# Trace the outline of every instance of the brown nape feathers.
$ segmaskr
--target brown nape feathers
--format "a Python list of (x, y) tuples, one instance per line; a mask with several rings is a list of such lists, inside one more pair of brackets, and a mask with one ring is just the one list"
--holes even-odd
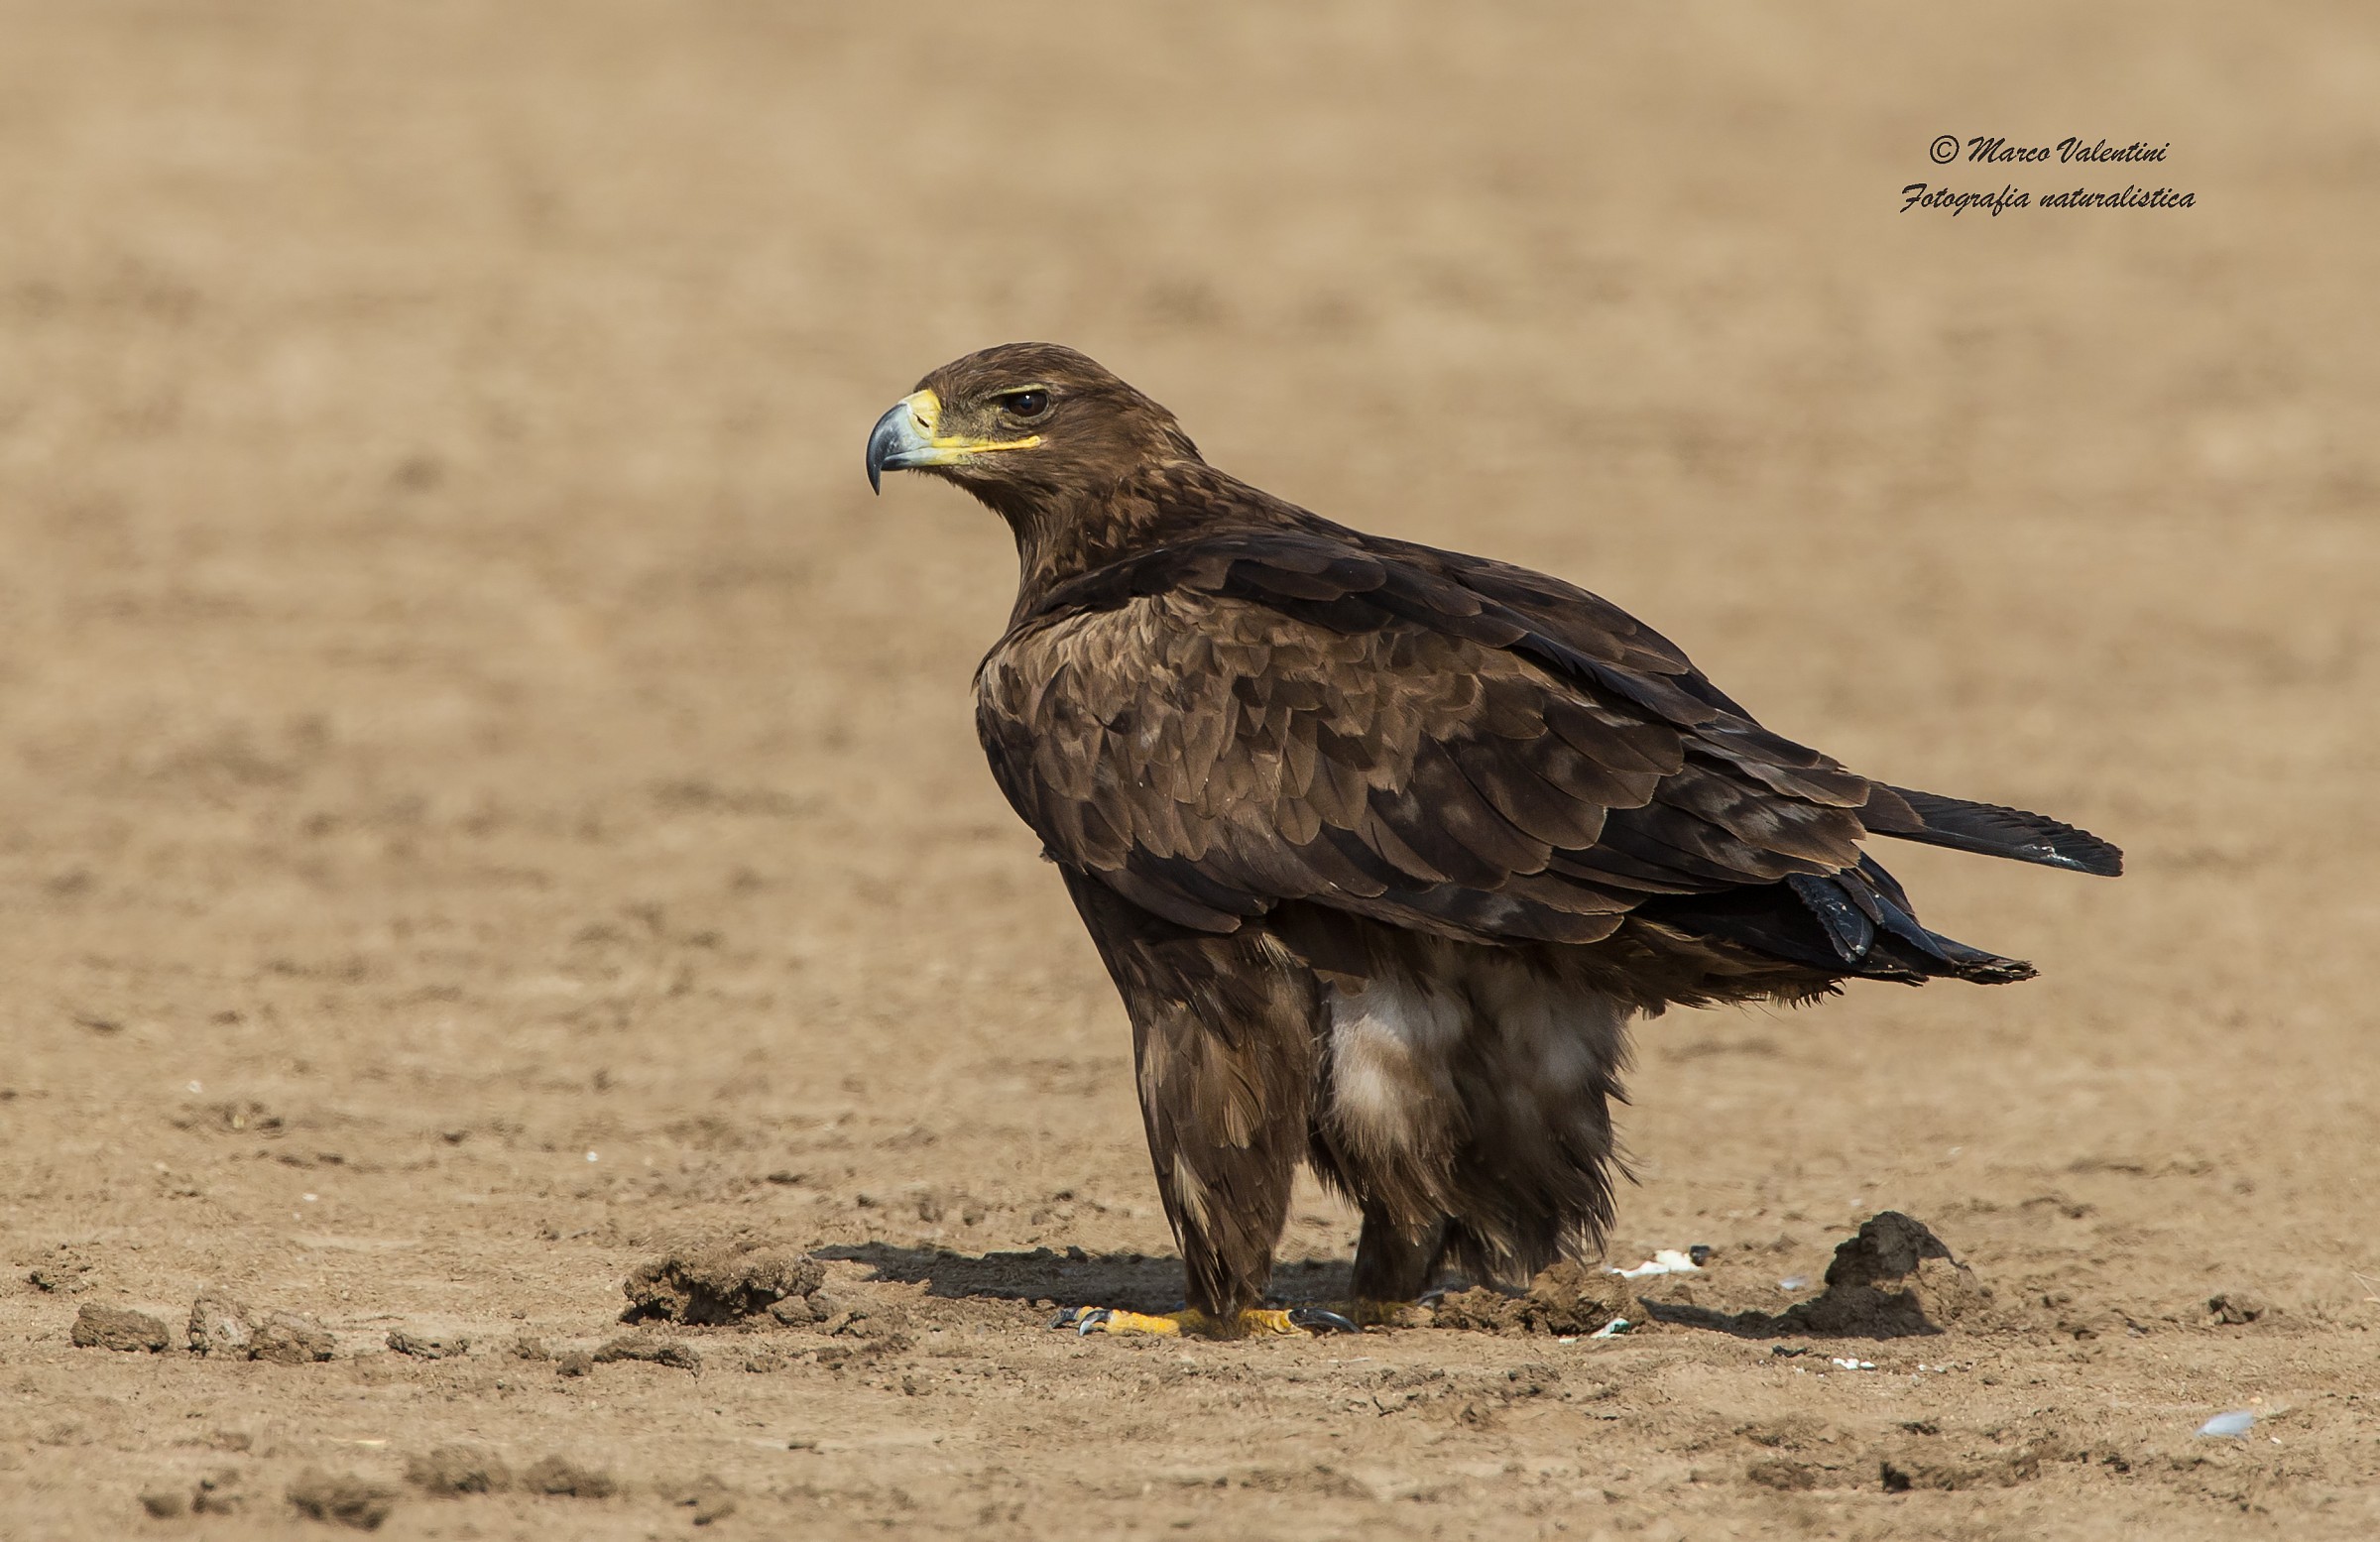
[(954, 481), (1004, 516), (1016, 535), (1022, 577), (1009, 628), (977, 672), (979, 731), (1001, 788), (1058, 866), (1132, 1018), (1142, 1110), (1162, 1199), (1184, 1254), (1193, 1317), (1085, 1320), (1244, 1330), (1264, 1290), (1300, 1156), (1363, 1210), (1355, 1292), (1368, 1302), (1412, 1300), (1450, 1263), (1479, 1280), (1517, 1281), (1559, 1256), (1592, 1253), (1611, 1217), (1612, 1127), (1627, 1018), (1675, 1005), (1814, 999), (1846, 979), (2017, 981), (2031, 968), (1933, 933), (1862, 842), (1881, 835), (2103, 875), (2121, 871), (2113, 846), (2045, 816), (1886, 785), (1763, 729), (1664, 639), (1607, 602), (1549, 575), (1342, 528), (1209, 467), (1168, 412), (1072, 349), (1017, 343), (945, 364), (877, 423), (868, 469), (924, 469)]

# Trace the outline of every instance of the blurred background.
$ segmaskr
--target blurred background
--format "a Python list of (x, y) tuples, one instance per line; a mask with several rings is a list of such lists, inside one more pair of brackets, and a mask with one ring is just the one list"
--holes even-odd
[[(1921, 850), (1889, 854), (1938, 928), (2045, 968), (2013, 992), (1871, 990), (1805, 1015), (1673, 1015), (1646, 1031), (1617, 1250), (1799, 1230), (1804, 1246), (1887, 1201), (1920, 1211), (2008, 1278), (2096, 1259), (2099, 1297), (2183, 1304), (2287, 1234), (2263, 1285), (2309, 1312), (2350, 1309), (2380, 1222), (2368, 1181), (2376, 680), (2380, 15), (2363, 6), (1818, 6), (1029, 5), (120, 3), (0, 5), (0, 1202), (20, 1252), (82, 1247), (131, 1292), (299, 1272), (367, 1316), (430, 1294), (451, 1313), (600, 1311), (637, 1241), (702, 1218), (829, 1243), (1169, 1249), (1145, 1173), (1122, 1013), (1034, 843), (999, 800), (973, 740), (968, 675), (1011, 604), (1013, 555), (996, 520), (917, 478), (869, 497), (860, 452), (875, 415), (944, 359), (1017, 337), (1080, 346), (1175, 410), (1212, 461), (1342, 522), (1554, 570), (1645, 617), (1775, 728), (1890, 780), (2059, 813), (2127, 847), (2131, 876), (2108, 885)], [(2189, 189), (2189, 210), (1901, 211), (1914, 181), (1977, 190)], [(1935, 167), (1940, 135), (2171, 144), (2161, 165)], [(292, 1221), (429, 1239), (401, 1271), (291, 1243)], [(1344, 1257), (1350, 1218), (1308, 1194), (1288, 1250)], [(2092, 1216), (2052, 1237), (2024, 1205), (2046, 1193)], [(262, 1120), (309, 1168), (242, 1160)]]

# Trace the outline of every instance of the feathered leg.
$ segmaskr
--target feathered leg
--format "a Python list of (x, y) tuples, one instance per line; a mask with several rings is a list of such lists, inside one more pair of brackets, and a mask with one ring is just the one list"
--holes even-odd
[(1447, 1246), (1448, 1223), (1443, 1220), (1423, 1228), (1418, 1236), (1398, 1226), (1385, 1212), (1367, 1204), (1357, 1249), (1352, 1282), (1357, 1316), (1385, 1320), (1397, 1305), (1414, 1301), (1426, 1291), (1439, 1270)]
[(1097, 881), (1067, 871), (1069, 890), (1122, 996), (1133, 1026), (1138, 1089), (1159, 1194), (1185, 1259), (1188, 1311), (1165, 1318), (1096, 1310), (1064, 1320), (1084, 1331), (1236, 1334), (1294, 1331), (1303, 1326), (1288, 1313), (1252, 1311), (1269, 1281), (1275, 1245), (1285, 1226), (1293, 1169), (1306, 1144), (1320, 991), (1313, 974), (1254, 924), (1225, 936), (1190, 930), (1129, 904)]
[(1311, 1157), (1319, 1176), (1355, 1200), (1364, 1212), (1351, 1315), (1373, 1322), (1393, 1317), (1389, 1304), (1418, 1298), (1442, 1264), (1454, 1263), (1477, 1283), (1524, 1281), (1558, 1256), (1591, 1256), (1610, 1219), (1610, 1178), (1615, 1164), (1608, 1105), (1618, 1097), (1628, 1005), (1606, 994), (1556, 949), (1483, 948), (1377, 928), (1359, 950), (1314, 951), (1338, 982), (1326, 1000), (1326, 1047)]

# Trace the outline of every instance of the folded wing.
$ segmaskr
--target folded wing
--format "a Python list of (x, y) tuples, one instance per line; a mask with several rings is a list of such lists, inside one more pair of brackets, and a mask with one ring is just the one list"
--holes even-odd
[(1369, 537), (1262, 530), (1148, 551), (1058, 588), (1009, 633), (979, 674), (979, 728), (1004, 790), (1055, 857), (1178, 924), (1219, 932), (1297, 899), (1467, 940), (1589, 943), (1608, 937), (1633, 915), (1652, 926), (1703, 932), (1766, 954), (1844, 973), (2003, 978), (2013, 965), (1923, 930), (1894, 883), (1858, 847), (1871, 832), (2098, 872), (2113, 871), (2113, 847), (2043, 817), (1891, 788), (1760, 727), (1663, 639), (1601, 599), (1526, 570)]

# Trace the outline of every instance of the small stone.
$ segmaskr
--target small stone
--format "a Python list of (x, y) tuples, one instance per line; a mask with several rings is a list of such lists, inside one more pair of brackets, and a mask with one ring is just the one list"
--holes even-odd
[(255, 1324), (248, 1352), (251, 1359), (281, 1364), (299, 1364), (332, 1360), (335, 1354), (335, 1339), (317, 1320), (301, 1314), (274, 1312)]
[(193, 1302), (186, 1326), (186, 1342), (190, 1351), (208, 1357), (249, 1358), (253, 1332), (252, 1315), (246, 1307), (218, 1289), (211, 1287), (200, 1292)]
[(153, 1315), (132, 1309), (86, 1304), (80, 1310), (70, 1332), (70, 1342), (78, 1348), (101, 1348), (114, 1351), (160, 1353), (168, 1347), (170, 1336), (165, 1323)]
[(307, 1469), (288, 1490), (289, 1501), (309, 1518), (365, 1530), (375, 1530), (389, 1517), (398, 1496), (394, 1490), (352, 1475), (330, 1475), (318, 1469)]
[(43, 1265), (32, 1269), (27, 1276), (28, 1281), (45, 1293), (77, 1294), (91, 1287), (91, 1270), (89, 1265), (75, 1262), (71, 1263)]
[(563, 1377), (581, 1377), (591, 1375), (595, 1364), (593, 1357), (583, 1350), (573, 1350), (560, 1357), (556, 1372)]

